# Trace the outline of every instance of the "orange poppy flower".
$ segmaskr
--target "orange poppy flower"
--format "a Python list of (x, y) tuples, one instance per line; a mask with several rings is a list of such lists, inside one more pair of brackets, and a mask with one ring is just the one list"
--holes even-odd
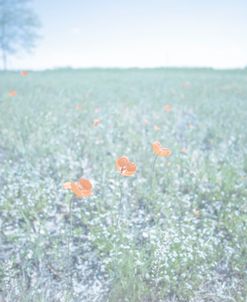
[(172, 153), (170, 149), (168, 148), (166, 148), (162, 147), (159, 141), (152, 143), (152, 148), (155, 155), (162, 157), (169, 157)]
[(101, 122), (101, 120), (99, 119), (94, 119), (93, 123), (93, 127), (97, 127)]
[(119, 172), (120, 170), (120, 174), (124, 176), (131, 176), (135, 174), (137, 169), (136, 165), (132, 162), (129, 160), (127, 156), (122, 156), (116, 160), (116, 167)]
[(9, 91), (8, 95), (11, 97), (15, 97), (17, 94), (18, 93), (14, 90), (10, 91)]
[(28, 76), (28, 71), (21, 71), (20, 74), (22, 77)]
[(64, 189), (68, 189), (72, 191), (76, 196), (76, 197), (80, 198), (87, 197), (91, 195), (92, 195), (92, 185), (90, 181), (86, 179), (82, 178), (80, 178), (79, 181), (75, 182), (67, 182), (63, 184)]
[(165, 106), (164, 104), (164, 108), (165, 112), (171, 112), (172, 110), (172, 105), (170, 104), (166, 104)]

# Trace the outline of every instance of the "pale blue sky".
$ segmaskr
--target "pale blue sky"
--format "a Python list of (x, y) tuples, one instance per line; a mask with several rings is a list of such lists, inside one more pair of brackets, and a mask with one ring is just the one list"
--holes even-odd
[(65, 0), (34, 0), (32, 7), (40, 17), (43, 27), (41, 31), (42, 38), (33, 54), (19, 56), (15, 59), (11, 59), (10, 64), (12, 68), (39, 69), (67, 66), (76, 67), (131, 67), (135, 66), (144, 67), (169, 66), (207, 66), (219, 68), (230, 68), (247, 66), (247, 0), (183, 0)]

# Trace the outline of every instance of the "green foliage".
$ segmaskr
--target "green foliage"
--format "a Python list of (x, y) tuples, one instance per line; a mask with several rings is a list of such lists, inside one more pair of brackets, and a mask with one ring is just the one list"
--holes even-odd
[[(63, 69), (46, 72), (30, 72), (28, 77), (23, 78), (14, 72), (0, 74), (0, 185), (0, 221), (1, 225), (0, 242), (0, 283), (7, 301), (66, 301), (66, 256), (68, 220), (68, 205), (72, 194), (62, 188), (65, 181), (74, 181), (83, 176), (91, 180), (94, 186), (94, 194), (90, 198), (73, 201), (73, 230), (72, 247), (73, 301), (202, 301), (245, 301), (247, 297), (246, 281), (247, 229), (247, 115), (247, 76), (246, 71), (178, 70), (174, 69), (126, 70), (70, 70)], [(122, 155), (128, 156), (138, 167), (136, 176), (122, 179), (115, 169), (115, 159)], [(153, 176), (152, 166), (153, 158), (151, 143), (157, 140), (173, 151), (170, 158), (158, 158)], [(163, 109), (164, 104), (172, 104), (172, 111), (166, 113)], [(9, 97), (7, 92), (14, 89), (17, 93), (16, 97)], [(93, 128), (93, 119), (100, 119), (101, 123)]]

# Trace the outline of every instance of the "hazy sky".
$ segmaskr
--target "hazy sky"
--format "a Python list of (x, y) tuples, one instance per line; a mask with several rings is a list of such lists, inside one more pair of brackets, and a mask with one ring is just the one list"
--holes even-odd
[(43, 25), (41, 32), (42, 38), (33, 54), (19, 56), (16, 60), (11, 58), (10, 67), (17, 68), (41, 69), (61, 66), (84, 67), (98, 66), (103, 67), (112, 67), (116, 66), (125, 67), (138, 66), (142, 67), (169, 66), (208, 66), (222, 68), (242, 67), (247, 65), (247, 0), (133, 0), (34, 0), (33, 7), (40, 18)]

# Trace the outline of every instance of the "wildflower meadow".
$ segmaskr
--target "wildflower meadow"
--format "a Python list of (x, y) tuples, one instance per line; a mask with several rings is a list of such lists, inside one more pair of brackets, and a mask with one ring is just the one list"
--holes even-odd
[(247, 295), (247, 70), (179, 69), (134, 69), (61, 69), (46, 71), (12, 71), (0, 73), (0, 302), (106, 302), (246, 302)]

